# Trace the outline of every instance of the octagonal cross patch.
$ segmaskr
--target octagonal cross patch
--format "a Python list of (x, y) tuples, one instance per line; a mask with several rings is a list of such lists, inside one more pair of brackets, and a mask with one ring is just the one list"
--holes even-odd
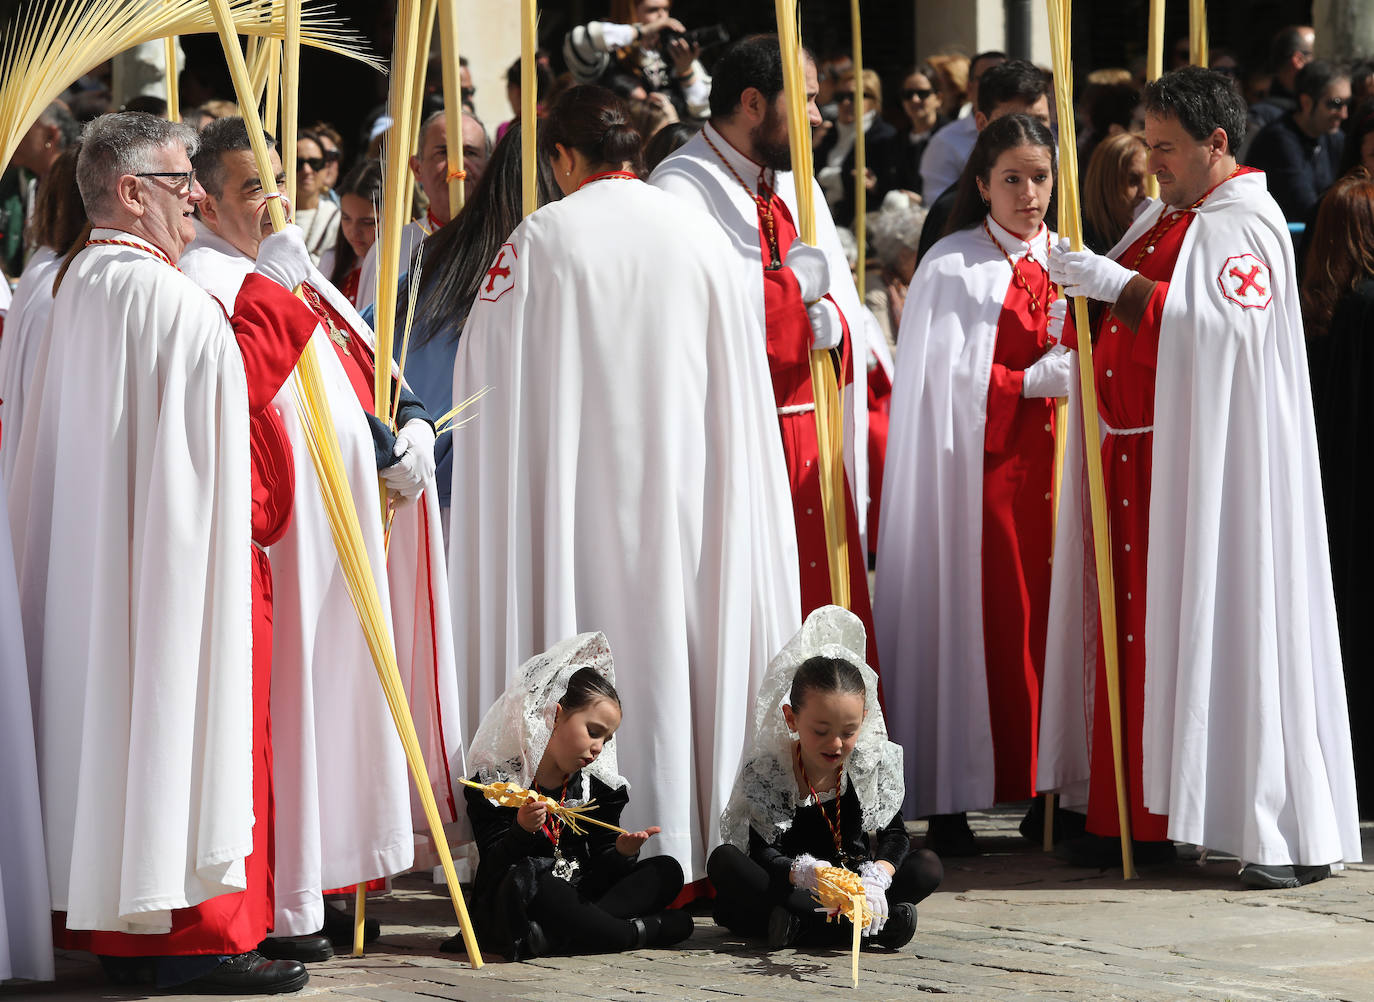
[(1241, 308), (1262, 310), (1268, 308), (1273, 299), (1271, 273), (1268, 265), (1254, 254), (1249, 252), (1230, 257), (1224, 262), (1217, 280), (1223, 296)]

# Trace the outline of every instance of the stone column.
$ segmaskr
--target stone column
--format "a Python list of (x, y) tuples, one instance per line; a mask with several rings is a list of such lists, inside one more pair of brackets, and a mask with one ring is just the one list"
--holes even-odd
[(1314, 0), (1313, 20), (1316, 36), (1316, 51), (1319, 57), (1328, 59), (1347, 60), (1358, 55), (1366, 56), (1374, 52), (1374, 10), (1367, 0)]
[(476, 110), (494, 142), (496, 126), (514, 117), (506, 96), (505, 74), (509, 66), (520, 54), (520, 4), (514, 0), (459, 0), (457, 8), (457, 26), (460, 54), (467, 58), (476, 93), (473, 100)]

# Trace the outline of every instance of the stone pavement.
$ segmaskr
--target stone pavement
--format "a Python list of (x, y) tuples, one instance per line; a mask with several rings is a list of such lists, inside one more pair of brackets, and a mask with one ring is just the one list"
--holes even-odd
[[(831, 998), (870, 1002), (930, 995), (971, 1002), (1037, 999), (1244, 1002), (1374, 1002), (1374, 865), (1357, 865), (1325, 881), (1292, 891), (1241, 891), (1233, 858), (1142, 870), (1142, 879), (1126, 884), (1111, 872), (1074, 870), (1016, 837), (1020, 810), (1004, 809), (971, 816), (973, 827), (990, 851), (979, 858), (948, 861), (944, 884), (922, 907), (914, 943), (898, 953), (862, 953), (858, 990), (850, 988), (847, 952), (769, 952), (720, 930), (701, 912), (688, 949), (585, 958), (553, 958), (512, 965), (494, 957), (474, 973), (459, 956), (437, 953), (437, 942), (454, 930), (448, 898), (423, 877), (402, 877), (390, 898), (372, 902), (368, 913), (383, 922), (383, 937), (364, 958), (344, 957), (313, 967), (310, 985), (294, 998), (343, 1002), (486, 1002), (568, 1000), (752, 999), (797, 1002)], [(123, 994), (106, 986), (89, 956), (71, 954), (60, 957), (58, 983), (0, 987), (0, 998), (58, 1002), (155, 998), (185, 1002), (195, 996)], [(1374, 824), (1364, 824), (1365, 857), (1374, 853)]]

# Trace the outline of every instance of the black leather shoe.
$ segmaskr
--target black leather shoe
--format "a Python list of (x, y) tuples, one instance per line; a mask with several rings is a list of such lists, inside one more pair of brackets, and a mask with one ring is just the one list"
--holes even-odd
[(154, 983), (156, 974), (155, 959), (150, 957), (121, 957), (101, 955), (98, 958), (107, 978), (112, 985), (127, 987)]
[(673, 946), (686, 940), (694, 933), (694, 922), (692, 917), (687, 911), (679, 909), (667, 909), (652, 916), (645, 924), (649, 926), (646, 946), (653, 948), (664, 948)]
[(267, 959), (296, 961), (303, 964), (327, 961), (333, 957), (335, 952), (329, 939), (321, 934), (289, 937), (267, 938), (258, 945), (257, 952)]
[[(354, 917), (348, 913), (326, 905), (324, 911), (324, 924), (318, 935), (325, 936), (338, 951), (351, 951), (354, 944)], [(373, 919), (364, 918), (364, 944), (371, 943), (380, 937), (380, 923)]]
[[(1087, 834), (1076, 838), (1061, 842), (1055, 848), (1054, 855), (1061, 860), (1074, 866), (1105, 869), (1122, 866), (1120, 839)], [(1171, 863), (1177, 860), (1177, 851), (1172, 841), (1132, 841), (1133, 862), (1137, 865), (1151, 865)]]
[[(1081, 813), (1055, 807), (1052, 836), (1056, 844), (1085, 834), (1086, 817)], [(1042, 844), (1044, 837), (1044, 797), (1037, 797), (1032, 803), (1019, 825), (1018, 830), (1022, 837), (1035, 844)]]
[(1328, 865), (1313, 866), (1291, 865), (1264, 865), (1251, 863), (1244, 866), (1239, 875), (1241, 883), (1248, 888), (1257, 889), (1285, 889), (1294, 888), (1330, 877), (1331, 870)]
[(790, 947), (796, 942), (801, 926), (800, 919), (785, 907), (781, 906), (773, 906), (769, 916), (767, 941), (769, 950), (776, 950)]
[(928, 818), (928, 827), (924, 845), (941, 857), (967, 857), (979, 855), (981, 850), (968, 823), (966, 813), (933, 815)]
[(294, 992), (304, 988), (310, 977), (303, 965), (295, 961), (269, 960), (253, 951), (229, 957), (209, 973), (177, 987), (178, 993), (236, 995), (273, 994)]
[(892, 950), (900, 949), (909, 943), (914, 936), (917, 926), (917, 911), (915, 906), (907, 902), (900, 902), (890, 907), (888, 919), (880, 931), (867, 942)]

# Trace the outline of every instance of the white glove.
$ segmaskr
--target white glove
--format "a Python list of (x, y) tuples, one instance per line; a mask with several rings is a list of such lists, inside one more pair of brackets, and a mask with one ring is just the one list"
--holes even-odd
[(435, 472), (434, 450), (435, 436), (429, 423), (420, 419), (413, 419), (406, 424), (397, 435), (394, 453), (399, 458), (397, 462), (381, 471), (381, 477), (391, 491), (399, 495), (407, 502), (416, 499), (423, 490), (426, 482)]
[(1082, 296), (1107, 303), (1115, 303), (1135, 273), (1106, 257), (1088, 250), (1070, 251), (1069, 240), (1062, 240), (1049, 260), (1050, 280), (1064, 287), (1065, 296)]
[(885, 892), (891, 887), (892, 877), (875, 861), (867, 861), (860, 868), (859, 872), (863, 885), (869, 909), (873, 914), (871, 922), (863, 932), (864, 937), (876, 935), (886, 923), (889, 911)]
[(287, 225), (284, 229), (267, 237), (260, 243), (254, 271), (270, 279), (289, 290), (293, 290), (307, 280), (311, 274), (312, 262), (301, 229), (294, 225)]
[(1047, 311), (1047, 341), (1049, 348), (1063, 343), (1063, 334), (1066, 322), (1070, 300), (1066, 297), (1061, 297), (1052, 302)]
[(813, 350), (828, 350), (839, 346), (843, 337), (843, 326), (839, 312), (834, 303), (827, 299), (821, 299), (807, 307), (807, 313), (813, 333)]
[(1071, 360), (1069, 349), (1062, 345), (1057, 345), (1047, 351), (1023, 373), (1022, 396), (1026, 398), (1049, 398), (1066, 397), (1069, 392), (1071, 377)]
[(829, 290), (830, 282), (830, 273), (828, 257), (822, 249), (805, 244), (799, 238), (792, 243), (785, 257), (784, 266), (792, 270), (798, 282), (804, 303), (809, 304), (821, 299)]
[(819, 860), (808, 854), (803, 853), (794, 859), (791, 869), (791, 880), (794, 886), (803, 890), (816, 890), (818, 885), (818, 870), (833, 865), (827, 861)]

